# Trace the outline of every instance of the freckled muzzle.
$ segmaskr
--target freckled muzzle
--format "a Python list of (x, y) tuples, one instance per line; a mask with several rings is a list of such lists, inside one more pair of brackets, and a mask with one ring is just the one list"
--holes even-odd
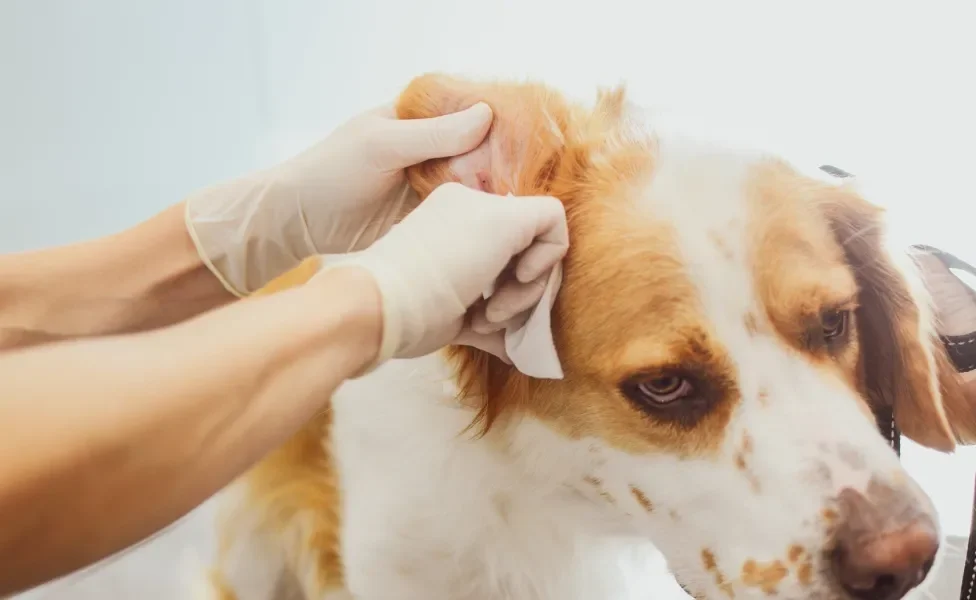
[(842, 489), (836, 500), (838, 515), (837, 523), (832, 535), (832, 544), (829, 556), (832, 572), (838, 586), (850, 600), (899, 600), (924, 580), (934, 563), (939, 546), (939, 533), (935, 518), (928, 506), (922, 506), (918, 494), (906, 486), (893, 486), (872, 480), (864, 493), (851, 488)]

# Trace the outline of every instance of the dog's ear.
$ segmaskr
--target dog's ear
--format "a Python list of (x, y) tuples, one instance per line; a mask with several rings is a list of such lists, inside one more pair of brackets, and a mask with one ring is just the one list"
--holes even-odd
[(410, 183), (422, 199), (439, 185), (449, 181), (459, 182), (467, 186), (496, 194), (535, 195), (548, 194), (567, 146), (573, 108), (561, 95), (542, 85), (533, 83), (483, 83), (437, 74), (427, 74), (414, 79), (397, 100), (396, 112), (400, 119), (431, 118), (463, 110), (483, 101), (493, 110), (493, 121), (485, 141), (473, 151), (458, 157), (431, 160), (406, 170)]
[(856, 317), (861, 348), (859, 364), (862, 390), (875, 408), (892, 407), (896, 424), (907, 437), (924, 446), (943, 451), (952, 451), (957, 442), (965, 443), (976, 440), (976, 408), (968, 404), (963, 388), (938, 336), (934, 314), (918, 269), (905, 252), (892, 251), (886, 244), (883, 210), (865, 200), (846, 184), (837, 187), (823, 205), (834, 233), (855, 275), (859, 289), (859, 306)]
[[(407, 169), (409, 182), (422, 200), (441, 184), (451, 181), (498, 195), (551, 195), (561, 200), (566, 208), (571, 238), (588, 225), (589, 213), (580, 198), (592, 196), (591, 189), (605, 189), (605, 179), (622, 180), (646, 170), (651, 152), (651, 138), (644, 129), (637, 110), (626, 102), (624, 88), (601, 92), (592, 108), (573, 103), (551, 88), (531, 82), (480, 82), (429, 73), (412, 81), (398, 99), (396, 110), (399, 119), (431, 118), (463, 110), (481, 101), (493, 110), (493, 122), (484, 142), (476, 149), (459, 157), (431, 160)], [(477, 423), (485, 433), (506, 410), (526, 400), (539, 383), (489, 354), (469, 347), (453, 347), (448, 350), (457, 369), (462, 398), (479, 409)], [(558, 341), (558, 313), (554, 321)], [(566, 277), (571, 278), (569, 266)]]
[[(585, 122), (578, 108), (566, 101), (562, 95), (542, 85), (531, 83), (478, 82), (444, 75), (428, 74), (414, 79), (399, 97), (396, 107), (397, 116), (402, 119), (431, 118), (463, 110), (480, 102), (486, 103), (493, 111), (493, 122), (485, 140), (475, 150), (458, 157), (430, 160), (407, 169), (408, 181), (422, 199), (445, 182), (458, 182), (469, 187), (500, 195), (552, 195), (565, 201), (571, 193), (566, 186), (574, 180), (573, 174), (583, 166), (573, 162), (584, 157), (575, 128)], [(492, 355), (471, 347), (450, 347), (447, 352), (457, 371), (461, 401), (478, 409), (478, 416), (472, 424), (485, 434), (502, 413), (524, 401), (536, 383)]]

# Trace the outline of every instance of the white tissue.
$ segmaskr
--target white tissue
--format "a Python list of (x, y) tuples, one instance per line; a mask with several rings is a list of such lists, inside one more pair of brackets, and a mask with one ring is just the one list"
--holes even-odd
[(551, 323), (551, 314), (556, 297), (562, 281), (562, 267), (557, 264), (548, 277), (543, 295), (540, 300), (530, 311), (528, 318), (522, 325), (506, 329), (504, 336), (505, 348), (511, 363), (520, 371), (534, 378), (563, 379), (563, 373), (555, 345)]
[[(562, 265), (557, 263), (547, 279), (545, 290), (540, 300), (529, 312), (529, 316), (521, 325), (508, 327), (504, 333), (505, 350), (511, 363), (521, 372), (534, 378), (553, 379), (562, 379), (564, 375), (555, 345), (551, 322), (551, 315), (556, 297), (562, 282)], [(494, 290), (490, 289), (483, 295), (486, 300)]]

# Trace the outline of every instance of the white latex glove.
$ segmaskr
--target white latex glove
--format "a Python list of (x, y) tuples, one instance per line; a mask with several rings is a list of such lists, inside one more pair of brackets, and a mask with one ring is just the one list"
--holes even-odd
[(403, 169), (426, 160), (463, 154), (473, 149), (484, 139), (492, 120), (491, 109), (483, 103), (461, 112), (430, 119), (397, 120), (392, 105), (374, 109), (347, 122), (321, 142), (276, 167), (210, 187), (191, 195), (186, 202), (186, 225), (201, 257), (229, 291), (240, 297), (254, 291), (311, 255), (342, 253), (366, 248), (390, 229), (394, 223), (419, 202), (406, 181)]
[[(505, 358), (503, 331), (477, 333), (469, 326), (472, 321), (481, 323), (483, 332), (524, 317), (541, 298), (550, 272), (557, 267), (568, 249), (568, 233), (564, 208), (558, 200), (548, 197), (497, 196), (448, 182), (435, 190), (418, 208), (366, 251), (329, 258), (323, 270), (353, 266), (363, 267), (374, 276), (381, 294), (384, 320), (381, 347), (374, 366), (392, 358), (420, 357), (451, 343), (475, 346)], [(487, 289), (495, 290), (487, 301), (480, 301)]]

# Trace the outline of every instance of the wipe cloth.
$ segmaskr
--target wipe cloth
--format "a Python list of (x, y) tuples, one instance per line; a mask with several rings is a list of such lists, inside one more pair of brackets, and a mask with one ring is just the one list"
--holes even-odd
[[(563, 373), (554, 342), (551, 321), (551, 315), (555, 300), (562, 281), (562, 264), (557, 264), (552, 270), (546, 282), (544, 293), (538, 303), (530, 309), (528, 317), (521, 325), (507, 328), (504, 333), (505, 350), (512, 364), (521, 372), (534, 378), (563, 379)], [(484, 298), (491, 297), (489, 292)]]
[[(564, 376), (555, 346), (551, 322), (551, 315), (558, 292), (562, 282), (562, 263), (558, 263), (552, 269), (546, 281), (544, 291), (540, 299), (529, 311), (527, 318), (507, 327), (503, 335), (505, 352), (512, 365), (521, 372), (534, 378), (551, 379), (560, 379)], [(494, 285), (483, 294), (483, 299), (487, 300), (494, 294)]]

